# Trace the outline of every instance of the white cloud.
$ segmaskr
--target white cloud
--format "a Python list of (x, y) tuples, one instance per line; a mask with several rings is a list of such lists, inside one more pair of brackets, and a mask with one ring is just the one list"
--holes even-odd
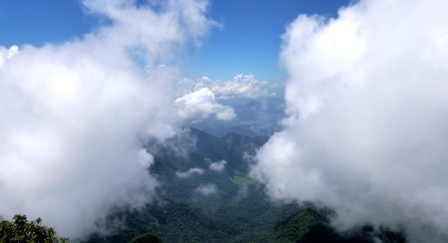
[[(204, 17), (206, 1), (162, 1), (160, 11), (155, 11), (148, 6), (135, 7), (134, 1), (116, 0), (84, 0), (87, 10), (110, 19), (110, 24), (102, 27), (80, 39), (69, 41), (59, 45), (48, 44), (39, 48), (28, 45), (8, 48), (0, 47), (0, 138), (2, 144), (0, 151), (0, 214), (7, 219), (18, 213), (26, 214), (30, 218), (42, 217), (45, 223), (55, 227), (60, 235), (75, 239), (96, 230), (95, 221), (105, 217), (110, 206), (127, 204), (137, 207), (144, 205), (157, 183), (146, 169), (153, 161), (152, 155), (141, 149), (139, 141), (153, 135), (162, 140), (175, 135), (174, 125), (179, 123), (179, 118), (173, 114), (176, 108), (174, 104), (175, 96), (174, 80), (178, 78), (171, 63), (182, 46), (191, 41), (198, 42), (214, 23)], [(142, 60), (153, 72), (151, 78), (147, 78), (138, 60)], [(157, 68), (156, 59), (167, 63), (166, 68)]]
[(190, 168), (188, 171), (184, 172), (176, 172), (176, 176), (182, 178), (188, 178), (192, 176), (194, 174), (198, 174), (200, 175), (204, 173), (204, 170), (199, 168)]
[(196, 122), (213, 115), (220, 120), (226, 120), (226, 121), (234, 119), (236, 116), (233, 110), (230, 106), (227, 106), (216, 103), (215, 97), (212, 91), (206, 88), (202, 88), (196, 91), (186, 94), (183, 96), (176, 99), (176, 103), (178, 110), (178, 115), (183, 121), (190, 122)]
[(138, 162), (146, 168), (149, 168), (154, 162), (154, 156), (146, 151), (145, 149), (140, 149), (138, 152)]
[(18, 53), (19, 51), (19, 50), (18, 46), (14, 45), (10, 47), (8, 51), (8, 59), (12, 57)]
[(283, 84), (273, 84), (266, 81), (260, 81), (256, 79), (253, 74), (247, 75), (239, 74), (234, 77), (234, 80), (225, 81), (217, 80), (213, 80), (208, 77), (203, 77), (199, 80), (184, 79), (179, 83), (180, 93), (191, 92), (191, 90), (199, 90), (203, 88), (207, 88), (213, 92), (217, 99), (242, 98), (254, 98), (274, 96), (279, 96), (283, 91)]
[(223, 171), (227, 163), (225, 160), (220, 160), (222, 161), (215, 162), (210, 164), (209, 168), (210, 170), (219, 171)]
[(195, 189), (195, 191), (205, 196), (210, 196), (208, 195), (216, 194), (218, 192), (217, 188), (215, 184), (210, 183), (208, 184), (202, 185)]
[(336, 224), (343, 229), (361, 223), (385, 224), (390, 226), (403, 225), (413, 242), (445, 242), (448, 236), (444, 233), (448, 231), (448, 176), (447, 158), (448, 130), (446, 125), (448, 120), (448, 47), (448, 5), (446, 1), (434, 1), (366, 0), (341, 10), (337, 19), (326, 20), (319, 17), (300, 16), (289, 25), (283, 39), (281, 59), (290, 76), (286, 86), (286, 97), (288, 118), (284, 121), (285, 130), (274, 135), (257, 154), (258, 163), (251, 173), (266, 182), (271, 195), (275, 198), (320, 201), (336, 209), (339, 215)]
[(2, 46), (0, 46), (0, 67), (2, 67), (6, 60), (9, 59), (15, 55), (19, 52), (19, 50), (18, 46), (14, 45), (8, 49)]

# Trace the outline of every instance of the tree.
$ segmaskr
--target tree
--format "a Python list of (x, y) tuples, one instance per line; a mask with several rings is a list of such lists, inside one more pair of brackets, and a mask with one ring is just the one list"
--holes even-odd
[(68, 243), (70, 239), (66, 238), (59, 238), (56, 236), (56, 232), (54, 228), (48, 227), (41, 225), (42, 220), (39, 218), (33, 221), (28, 222), (28, 221), (25, 215), (14, 215), (12, 223), (3, 219), (0, 223), (0, 242), (5, 243)]
[(142, 234), (144, 235), (140, 235), (133, 239), (130, 243), (162, 243), (162, 242), (156, 235), (150, 234)]

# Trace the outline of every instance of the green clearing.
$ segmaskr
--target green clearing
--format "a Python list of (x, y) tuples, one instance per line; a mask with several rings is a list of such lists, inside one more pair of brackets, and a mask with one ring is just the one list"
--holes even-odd
[(246, 177), (237, 175), (232, 176), (234, 177), (229, 177), (229, 178), (232, 182), (233, 183), (237, 185), (253, 185), (258, 184), (260, 183), (256, 181)]

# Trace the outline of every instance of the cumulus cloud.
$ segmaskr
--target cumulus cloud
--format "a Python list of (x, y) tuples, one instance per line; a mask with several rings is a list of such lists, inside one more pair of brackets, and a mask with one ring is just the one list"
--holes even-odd
[(207, 196), (215, 194), (218, 192), (217, 188), (215, 184), (210, 183), (208, 184), (202, 185), (196, 188), (195, 191), (205, 196)]
[(273, 84), (266, 81), (262, 81), (255, 79), (254, 75), (250, 74), (248, 75), (238, 74), (232, 80), (224, 81), (211, 79), (208, 77), (203, 77), (199, 80), (185, 79), (178, 83), (182, 93), (189, 92), (192, 90), (199, 90), (203, 88), (207, 88), (213, 92), (217, 99), (242, 98), (250, 98), (271, 97), (283, 95), (283, 84)]
[(209, 169), (212, 170), (216, 171), (220, 172), (218, 171), (223, 171), (227, 163), (225, 160), (221, 160), (221, 161), (214, 162), (210, 164)]
[(192, 176), (194, 174), (198, 174), (200, 175), (204, 173), (204, 170), (200, 168), (190, 168), (188, 171), (184, 172), (176, 172), (176, 176), (182, 178), (188, 178)]
[(214, 93), (207, 88), (202, 88), (198, 90), (187, 94), (183, 96), (176, 99), (176, 105), (178, 109), (177, 115), (184, 121), (187, 122), (196, 122), (208, 117), (214, 114), (217, 119), (226, 121), (234, 119), (236, 116), (233, 109), (229, 106), (219, 104), (216, 102)]
[(339, 216), (335, 224), (344, 229), (361, 223), (384, 224), (390, 226), (403, 225), (412, 242), (446, 242), (448, 229), (448, 176), (448, 151), (445, 147), (448, 143), (448, 83), (446, 78), (448, 73), (448, 4), (444, 1), (365, 0), (340, 10), (338, 19), (328, 19), (318, 16), (300, 16), (289, 25), (283, 37), (281, 60), (290, 75), (286, 85), (286, 97), (288, 118), (284, 120), (285, 130), (274, 135), (257, 153), (258, 164), (252, 169), (252, 174), (266, 182), (270, 195), (276, 198), (319, 201), (336, 209)]
[[(153, 162), (153, 156), (145, 150), (141, 150), (141, 144), (149, 135), (161, 140), (176, 135), (175, 125), (181, 120), (175, 115), (175, 89), (173, 85), (178, 78), (172, 70), (177, 70), (171, 63), (181, 47), (191, 42), (197, 43), (214, 24), (204, 16), (207, 1), (177, 0), (158, 2), (159, 6), (153, 9), (151, 4), (136, 5), (130, 0), (86, 0), (82, 2), (90, 14), (101, 15), (111, 22), (80, 39), (71, 40), (59, 45), (49, 44), (39, 47), (28, 45), (8, 47), (0, 47), (0, 138), (2, 145), (0, 151), (0, 214), (7, 219), (18, 213), (26, 214), (31, 218), (42, 217), (47, 224), (55, 227), (59, 234), (75, 239), (96, 230), (95, 222), (105, 217), (112, 205), (127, 205), (138, 207), (145, 204), (158, 182), (146, 170)], [(142, 68), (142, 60), (147, 67), (153, 71), (150, 78)], [(156, 66), (159, 60), (167, 63), (165, 68)]]

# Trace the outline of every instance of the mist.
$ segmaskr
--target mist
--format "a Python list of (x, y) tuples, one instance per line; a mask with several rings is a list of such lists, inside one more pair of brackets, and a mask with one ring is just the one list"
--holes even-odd
[(329, 19), (323, 16), (299, 16), (287, 26), (281, 50), (280, 61), (289, 74), (285, 87), (286, 110), (287, 116), (283, 121), (284, 130), (273, 135), (270, 139), (256, 154), (258, 162), (252, 169), (251, 175), (266, 183), (269, 195), (275, 199), (318, 202), (335, 209), (338, 216), (332, 223), (341, 231), (367, 223), (405, 230), (411, 242), (444, 242), (448, 228), (448, 149), (448, 81), (448, 4), (444, 1), (363, 0), (341, 9), (337, 18)]
[[(59, 235), (75, 240), (96, 231), (112, 206), (125, 206), (136, 210), (149, 201), (158, 182), (147, 170), (154, 161), (154, 156), (141, 147), (149, 139), (162, 142), (183, 132), (178, 126), (184, 121), (182, 107), (177, 106), (175, 83), (182, 75), (177, 57), (184, 53), (187, 48), (199, 47), (216, 23), (207, 17), (208, 2), (199, 0), (151, 1), (137, 6), (135, 1), (117, 0), (84, 0), (83, 4), (86, 13), (103, 18), (101, 25), (92, 32), (62, 43), (48, 43), (39, 47), (27, 45), (0, 48), (0, 140), (2, 144), (0, 154), (0, 212), (1, 218), (10, 219), (16, 214), (26, 214), (31, 220), (41, 216), (44, 224), (55, 228)], [(215, 104), (213, 99), (207, 99), (208, 107), (219, 107), (219, 111), (203, 109), (194, 109), (195, 119), (211, 115), (219, 116), (221, 109), (233, 116), (231, 108)], [(187, 103), (188, 97), (181, 100)]]

